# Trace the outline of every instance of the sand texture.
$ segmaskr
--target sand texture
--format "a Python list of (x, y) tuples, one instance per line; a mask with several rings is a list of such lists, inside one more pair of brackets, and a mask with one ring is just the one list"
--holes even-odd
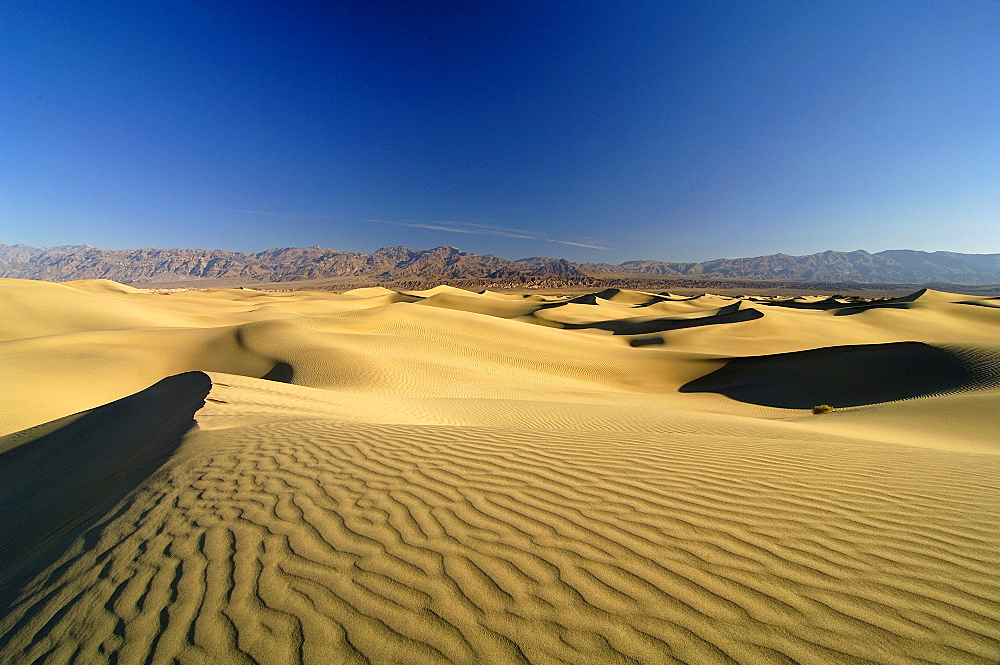
[[(984, 664), (1000, 662), (1000, 300), (927, 290), (892, 301), (695, 297), (612, 290), (576, 297), (519, 296), (439, 287), (425, 291), (263, 292), (241, 289), (152, 293), (101, 280), (55, 283), (6, 279), (0, 287), (0, 663), (231, 664), (790, 664)], [(819, 403), (837, 410), (814, 416)]]

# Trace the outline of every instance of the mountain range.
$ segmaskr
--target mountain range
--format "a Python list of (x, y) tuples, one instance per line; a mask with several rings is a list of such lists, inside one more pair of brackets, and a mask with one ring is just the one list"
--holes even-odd
[(861, 250), (847, 252), (829, 251), (803, 256), (781, 254), (700, 262), (629, 261), (621, 264), (573, 263), (561, 258), (535, 257), (513, 260), (490, 255), (474, 255), (446, 245), (424, 250), (399, 247), (383, 248), (369, 254), (311, 247), (271, 249), (255, 253), (192, 249), (140, 249), (106, 250), (84, 245), (37, 248), (19, 244), (11, 246), (0, 244), (0, 277), (61, 281), (103, 278), (125, 283), (146, 284), (208, 279), (277, 282), (339, 278), (360, 282), (480, 280), (513, 285), (522, 282), (580, 285), (613, 279), (700, 280), (737, 280), (742, 282), (1000, 285), (1000, 254), (972, 254), (894, 250), (871, 253)]

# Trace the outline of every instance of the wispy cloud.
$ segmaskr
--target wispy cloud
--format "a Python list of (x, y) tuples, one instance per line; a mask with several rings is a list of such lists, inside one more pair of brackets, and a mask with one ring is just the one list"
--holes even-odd
[(367, 219), (363, 221), (416, 228), (476, 235), (494, 235), (503, 237), (525, 239), (543, 239), (542, 235), (534, 232), (524, 230), (499, 227), (456, 221), (441, 221), (419, 222), (373, 219)]
[(375, 219), (366, 219), (361, 221), (369, 222), (414, 228), (423, 229), (444, 231), (469, 234), (473, 234), (475, 232), (467, 230), (454, 228), (430, 223), (404, 222)]
[(283, 213), (279, 213), (268, 211), (264, 211), (244, 209), (230, 208), (223, 209), (228, 212), (238, 212), (242, 213), (258, 215), (271, 216), (281, 215)]
[(580, 247), (600, 250), (604, 250), (609, 249), (608, 247), (578, 242), (545, 238), (546, 241), (556, 243)]
[(231, 212), (237, 212), (272, 217), (292, 218), (315, 219), (334, 219), (341, 220), (346, 218), (338, 216), (309, 213), (293, 212), (272, 211), (254, 210), (246, 209), (226, 208), (225, 210)]
[(457, 221), (443, 221), (421, 222), (374, 219), (367, 219), (363, 221), (424, 229), (475, 235), (493, 235), (507, 238), (537, 240), (591, 249), (604, 250), (609, 248), (603, 246), (574, 241), (550, 238), (540, 233), (528, 230), (479, 224)]
[[(605, 250), (610, 248), (604, 246), (585, 242), (552, 238), (544, 234), (531, 230), (489, 225), (453, 220), (434, 220), (426, 222), (407, 220), (391, 220), (370, 218), (359, 221), (421, 229), (473, 235), (484, 235), (549, 242), (590, 249)], [(231, 211), (257, 215), (291, 218), (295, 217), (317, 219), (328, 219), (348, 221), (345, 217), (332, 215), (238, 209), (227, 209)]]

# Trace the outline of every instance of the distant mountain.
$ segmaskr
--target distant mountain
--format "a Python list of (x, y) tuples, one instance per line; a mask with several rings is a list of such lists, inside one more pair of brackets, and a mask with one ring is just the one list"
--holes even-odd
[(889, 250), (873, 254), (862, 250), (848, 252), (827, 251), (807, 256), (780, 254), (748, 258), (721, 259), (697, 263), (668, 263), (653, 261), (631, 261), (619, 265), (603, 264), (583, 264), (587, 271), (620, 274), (638, 274), (748, 280), (822, 282), (895, 283), (911, 284), (942, 283), (971, 285), (1000, 284), (1000, 254), (964, 254), (949, 252), (926, 252), (911, 250)]
[(178, 281), (202, 279), (240, 279), (278, 282), (349, 276), (442, 278), (481, 277), (516, 266), (514, 262), (494, 256), (471, 255), (452, 247), (442, 246), (428, 250), (416, 250), (403, 247), (382, 248), (370, 254), (346, 252), (315, 247), (271, 249), (256, 253), (231, 252), (219, 250), (155, 249), (103, 250), (86, 245), (45, 248), (0, 245), (0, 277), (14, 277), (55, 281), (102, 278), (126, 283)]
[(491, 255), (473, 255), (447, 245), (425, 250), (396, 247), (383, 248), (369, 254), (347, 252), (316, 247), (272, 249), (256, 253), (190, 249), (151, 249), (101, 250), (88, 245), (41, 248), (0, 245), (0, 276), (55, 281), (103, 278), (125, 283), (147, 283), (210, 279), (230, 279), (277, 282), (333, 278), (357, 278), (372, 282), (408, 280), (437, 281), (480, 279), (514, 284), (519, 280), (581, 284), (587, 281), (623, 277), (678, 279), (885, 284), (951, 284), (974, 285), (1000, 284), (1000, 254), (967, 254), (905, 250), (889, 250), (873, 254), (861, 250), (849, 252), (828, 251), (807, 256), (773, 255), (692, 263), (631, 261), (620, 264), (576, 264), (560, 258), (534, 257), (514, 261)]

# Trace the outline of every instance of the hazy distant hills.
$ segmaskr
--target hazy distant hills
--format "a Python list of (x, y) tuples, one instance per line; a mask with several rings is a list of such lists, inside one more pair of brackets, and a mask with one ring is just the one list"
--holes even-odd
[(885, 284), (948, 284), (981, 285), (1000, 284), (1000, 254), (970, 254), (893, 250), (874, 253), (829, 251), (806, 256), (774, 255), (690, 263), (647, 261), (631, 261), (621, 264), (576, 264), (563, 259), (540, 257), (512, 260), (490, 255), (474, 255), (446, 245), (426, 250), (397, 247), (382, 248), (370, 254), (347, 252), (316, 247), (272, 249), (256, 253), (190, 249), (150, 249), (104, 250), (87, 245), (46, 248), (0, 245), (0, 276), (55, 281), (103, 278), (125, 283), (173, 282), (202, 279), (234, 279), (275, 282), (335, 278), (362, 278), (371, 282), (408, 280), (437, 281), (481, 279), (514, 284), (520, 280), (582, 284), (590, 280), (629, 277), (707, 279), (721, 280)]
[(630, 261), (619, 265), (589, 264), (584, 268), (597, 272), (649, 274), (724, 279), (783, 281), (834, 281), (868, 283), (942, 283), (980, 285), (1000, 283), (1000, 254), (965, 254), (949, 252), (926, 252), (911, 250), (888, 250), (872, 254), (862, 250), (839, 252), (831, 250), (806, 256), (779, 254), (747, 258), (721, 259), (697, 263), (668, 263), (652, 261)]

